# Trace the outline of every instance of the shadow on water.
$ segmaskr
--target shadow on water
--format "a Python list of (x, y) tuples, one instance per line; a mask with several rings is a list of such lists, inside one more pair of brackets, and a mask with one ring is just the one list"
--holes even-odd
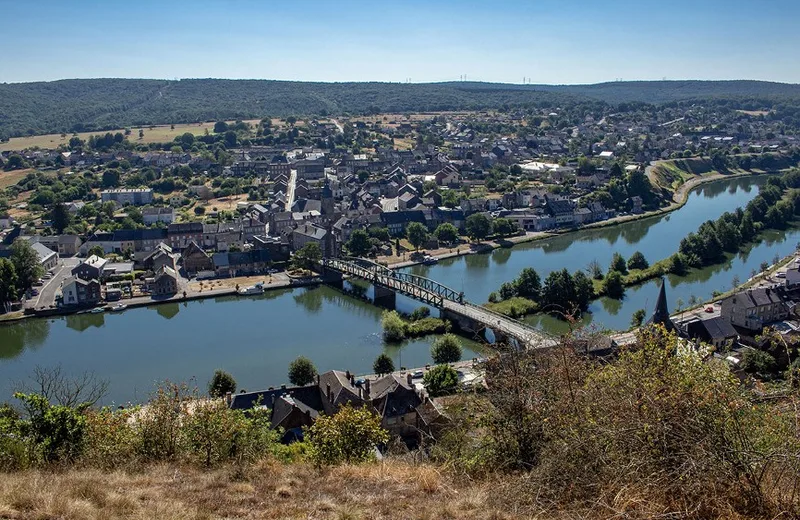
[(9, 325), (0, 326), (0, 358), (5, 359), (14, 359), (26, 350), (35, 350), (44, 344), (50, 333), (50, 320), (44, 319), (28, 319)]
[(104, 326), (105, 322), (105, 315), (101, 313), (99, 314), (78, 314), (68, 315), (64, 318), (67, 327), (78, 332), (82, 332), (91, 327), (95, 327), (99, 328)]
[(179, 303), (175, 302), (173, 303), (169, 303), (158, 305), (154, 307), (157, 313), (164, 318), (168, 320), (174, 318), (180, 311), (180, 307)]

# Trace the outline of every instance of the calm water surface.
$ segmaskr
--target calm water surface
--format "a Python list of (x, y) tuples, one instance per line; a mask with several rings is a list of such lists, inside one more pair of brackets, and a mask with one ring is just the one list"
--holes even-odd
[[(38, 319), (0, 327), (0, 402), (9, 396), (17, 381), (28, 376), (35, 366), (61, 364), (70, 374), (90, 370), (111, 381), (110, 402), (143, 401), (159, 380), (187, 381), (193, 378), (202, 388), (216, 367), (233, 373), (241, 388), (256, 389), (285, 382), (288, 363), (302, 353), (312, 359), (319, 370), (346, 369), (359, 373), (369, 372), (376, 356), (383, 351), (392, 356), (396, 366), (419, 366), (429, 362), (432, 337), (386, 346), (381, 338), (380, 309), (325, 287), (271, 292), (259, 297), (230, 297), (134, 309), (119, 314), (77, 315), (46, 320)], [(471, 301), (481, 304), (502, 282), (514, 279), (524, 267), (532, 266), (544, 277), (554, 269), (585, 269), (593, 259), (607, 266), (615, 250), (628, 257), (638, 249), (651, 263), (675, 253), (682, 238), (704, 221), (744, 205), (755, 196), (767, 177), (720, 180), (702, 187), (691, 194), (685, 207), (668, 215), (602, 229), (588, 230), (539, 242), (444, 261), (434, 266), (417, 266), (409, 270), (437, 280), (457, 290), (463, 290)], [(718, 265), (681, 277), (669, 276), (668, 296), (673, 310), (679, 298), (685, 302), (692, 296), (709, 299), (713, 290), (728, 290), (735, 276), (744, 281), (761, 262), (791, 253), (800, 239), (800, 230), (768, 233), (760, 243)], [(602, 328), (627, 329), (634, 311), (641, 308), (651, 310), (657, 294), (657, 280), (627, 291), (624, 301), (603, 299), (594, 302), (582, 323)], [(532, 316), (527, 321), (553, 333), (564, 330), (564, 323), (547, 316)], [(420, 304), (398, 295), (398, 309), (408, 312)], [(465, 357), (480, 354), (481, 346), (468, 342)]]

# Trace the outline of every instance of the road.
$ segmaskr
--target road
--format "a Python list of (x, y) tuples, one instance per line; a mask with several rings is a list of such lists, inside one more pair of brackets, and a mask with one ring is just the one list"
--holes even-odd
[(344, 133), (343, 125), (342, 125), (335, 119), (331, 119), (330, 121), (335, 125), (340, 133)]
[(55, 295), (60, 292), (62, 281), (71, 275), (71, 270), (80, 263), (80, 259), (76, 258), (64, 258), (59, 260), (59, 265), (53, 273), (53, 277), (49, 280), (45, 280), (45, 284), (37, 289), (40, 291), (38, 296), (27, 301), (25, 305), (26, 308), (47, 308), (55, 305)]
[(297, 176), (297, 171), (292, 168), (288, 182), (287, 193), (287, 203), (286, 210), (290, 211), (295, 201), (295, 191)]
[(527, 348), (545, 348), (555, 346), (557, 341), (538, 330), (518, 321), (476, 305), (467, 303), (461, 304), (446, 299), (443, 303), (443, 307), (448, 310), (484, 324), (489, 328), (522, 341)]

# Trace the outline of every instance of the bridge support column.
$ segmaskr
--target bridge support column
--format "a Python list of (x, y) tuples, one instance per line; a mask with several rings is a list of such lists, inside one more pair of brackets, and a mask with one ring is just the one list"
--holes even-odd
[(337, 289), (342, 290), (344, 287), (344, 278), (342, 273), (333, 270), (328, 268), (324, 268), (322, 273), (326, 284), (327, 284)]
[(392, 290), (378, 285), (374, 285), (374, 303), (379, 306), (392, 310), (396, 308), (396, 293)]

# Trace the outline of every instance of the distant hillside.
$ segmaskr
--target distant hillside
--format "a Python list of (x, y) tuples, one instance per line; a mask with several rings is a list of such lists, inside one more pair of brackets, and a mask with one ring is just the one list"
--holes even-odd
[(800, 85), (750, 81), (712, 81), (620, 82), (591, 85), (523, 85), (480, 83), (395, 84), (391, 83), (320, 83), (254, 80), (190, 79), (186, 80), (89, 79), (0, 85), (0, 137), (41, 133), (97, 130), (147, 124), (183, 123), (210, 120), (313, 114), (365, 113), (370, 111), (393, 112), (478, 109), (533, 104), (546, 107), (576, 101), (599, 101), (614, 104), (625, 102), (661, 103), (689, 99), (715, 97), (800, 98)]

